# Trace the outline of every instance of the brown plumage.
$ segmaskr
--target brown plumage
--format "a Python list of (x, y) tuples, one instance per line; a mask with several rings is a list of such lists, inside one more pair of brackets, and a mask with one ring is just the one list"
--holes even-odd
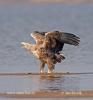
[(20, 44), (22, 44), (25, 46), (23, 47), (31, 51), (34, 55), (34, 56), (40, 60), (40, 72), (44, 72), (43, 71), (45, 64), (46, 63), (48, 67), (48, 73), (52, 73), (51, 72), (54, 68), (56, 63), (58, 62), (62, 62), (60, 61), (66, 58), (59, 53), (61, 51), (62, 51), (64, 44), (64, 43), (72, 45), (78, 46), (80, 41), (79, 39), (80, 38), (70, 33), (61, 32), (57, 31), (45, 32), (40, 32), (36, 31), (36, 32), (31, 33), (31, 36), (35, 39), (36, 43), (37, 44), (31, 44), (23, 42)]
[(36, 46), (38, 45), (31, 44), (24, 42), (20, 43), (24, 45), (23, 48), (25, 48), (31, 51), (34, 55), (34, 56), (40, 60), (40, 71), (42, 74), (45, 64), (46, 63), (47, 63), (48, 69), (48, 73), (52, 73), (50, 72), (55, 68), (55, 64), (58, 62), (61, 62), (62, 59), (65, 59), (65, 57), (61, 55), (56, 54), (50, 50), (43, 48), (41, 44), (41, 46)]

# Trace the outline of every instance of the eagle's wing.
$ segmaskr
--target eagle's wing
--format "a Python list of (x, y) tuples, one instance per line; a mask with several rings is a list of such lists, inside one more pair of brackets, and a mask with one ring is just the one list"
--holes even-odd
[(80, 38), (73, 34), (64, 32), (59, 32), (60, 36), (61, 37), (57, 37), (58, 40), (60, 40), (60, 42), (64, 42), (64, 43), (76, 46), (78, 46), (80, 42)]
[(46, 42), (49, 38), (54, 39), (56, 40), (56, 44), (54, 48), (53, 49), (55, 53), (59, 53), (59, 51), (61, 51), (63, 49), (64, 43), (72, 45), (77, 46), (79, 45), (80, 39), (79, 41), (80, 38), (73, 34), (64, 32), (54, 31), (50, 31), (52, 32), (47, 32), (45, 35), (45, 40)]
[(51, 31), (53, 32), (47, 32), (46, 35), (47, 36), (51, 37), (56, 39), (62, 43), (70, 44), (71, 45), (78, 46), (80, 41), (79, 38), (80, 40), (80, 38), (73, 34), (69, 33), (56, 31)]
[(42, 32), (34, 31), (36, 32), (32, 32), (31, 35), (35, 40), (36, 41), (36, 45), (44, 44), (43, 43), (45, 38), (44, 34), (47, 32)]
[(50, 46), (52, 51), (58, 54), (59, 54), (59, 51), (62, 51), (64, 44), (67, 43), (65, 44), (75, 45), (75, 46), (79, 45), (80, 39), (79, 41), (80, 38), (73, 34), (65, 32), (54, 31), (48, 32), (40, 32), (36, 31), (32, 33), (31, 32), (31, 36), (35, 39), (37, 45), (38, 43), (38, 45), (42, 44)]

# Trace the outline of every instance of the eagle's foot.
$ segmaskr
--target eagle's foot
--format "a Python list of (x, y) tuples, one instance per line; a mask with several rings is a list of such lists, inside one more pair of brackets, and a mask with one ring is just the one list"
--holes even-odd
[(40, 73), (43, 73), (43, 70), (41, 68)]
[(47, 73), (52, 73), (52, 69), (51, 71), (49, 68)]

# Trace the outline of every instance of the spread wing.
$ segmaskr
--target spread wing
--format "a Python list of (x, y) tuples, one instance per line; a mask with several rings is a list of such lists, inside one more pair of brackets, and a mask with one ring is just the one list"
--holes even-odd
[(31, 35), (35, 40), (36, 41), (36, 45), (44, 44), (43, 43), (45, 38), (44, 34), (47, 32), (42, 32), (34, 31), (36, 32), (32, 32)]
[[(49, 38), (46, 38), (45, 40), (46, 34), (48, 32), (44, 32), (36, 31), (34, 32), (32, 32), (31, 35), (35, 40), (37, 45), (41, 45), (39, 44), (44, 45), (42, 44), (46, 43), (44, 44), (49, 46), (49, 44), (51, 48), (50, 48), (53, 52), (58, 53), (60, 52), (58, 51), (61, 51), (64, 45), (64, 43), (62, 43), (56, 39), (50, 36), (50, 34), (47, 34)], [(49, 43), (46, 42), (47, 40), (48, 42)]]
[(80, 38), (73, 34), (64, 32), (59, 32), (60, 35), (61, 36), (56, 38), (61, 42), (65, 42), (64, 43), (76, 46), (78, 46), (80, 42)]
[(80, 41), (79, 38), (80, 40), (80, 38), (73, 34), (65, 32), (53, 31), (52, 32), (48, 32), (47, 31), (46, 36), (57, 39), (59, 41), (62, 43), (70, 44), (71, 45), (78, 46)]
[(64, 44), (68, 44), (72, 45), (77, 46), (79, 45), (80, 39), (79, 41), (80, 38), (73, 34), (65, 32), (54, 31), (48, 32), (40, 32), (36, 31), (31, 34), (31, 35), (35, 40), (37, 45), (38, 44), (43, 44), (47, 46), (49, 46), (50, 49), (54, 52), (58, 54), (59, 54), (59, 51), (62, 51)]
[[(45, 40), (46, 42), (49, 38), (54, 39), (55, 39), (56, 43), (55, 47), (53, 49), (55, 53), (59, 53), (60, 50), (61, 52), (65, 43), (68, 44), (72, 45), (77, 46), (79, 45), (80, 39), (79, 41), (80, 38), (73, 34), (69, 33), (56, 31), (51, 31), (53, 32), (47, 32), (45, 35)], [(46, 45), (47, 45), (47, 44), (46, 43)]]

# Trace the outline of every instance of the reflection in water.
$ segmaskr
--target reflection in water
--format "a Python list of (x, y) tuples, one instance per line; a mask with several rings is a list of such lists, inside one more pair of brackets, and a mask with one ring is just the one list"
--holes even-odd
[[(44, 84), (45, 88), (40, 91), (60, 91), (60, 87), (59, 84), (62, 85), (60, 84), (60, 79), (62, 78), (60, 76), (53, 76), (54, 75), (40, 76), (40, 79), (38, 80)], [(59, 83), (59, 84), (58, 84)]]
[[(7, 76), (0, 77), (0, 92), (29, 92), (44, 91), (57, 91), (55, 92), (60, 91), (72, 91), (76, 90), (75, 91), (79, 89), (80, 85), (79, 87), (79, 83), (81, 80), (82, 79), (77, 77), (79, 76), (75, 75), (63, 75), (65, 76), (59, 75), (34, 75), (30, 76), (11, 76), (5, 77)], [(5, 86), (4, 87), (4, 88), (1, 87)], [(10, 80), (12, 81), (9, 81)]]
[(37, 82), (39, 87), (38, 86), (38, 91), (69, 91), (72, 90), (70, 91), (77, 90), (78, 90), (78, 85), (79, 79), (77, 77), (69, 76), (65, 76), (51, 75), (41, 76), (43, 75), (39, 76), (35, 79), (39, 82)]

